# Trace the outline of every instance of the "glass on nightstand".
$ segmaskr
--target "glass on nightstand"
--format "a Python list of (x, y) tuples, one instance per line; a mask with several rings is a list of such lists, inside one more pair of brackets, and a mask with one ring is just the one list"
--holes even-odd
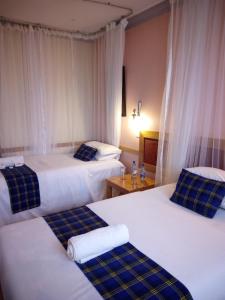
[(123, 182), (125, 179), (125, 175), (126, 167), (124, 166), (123, 165), (120, 169), (120, 178)]

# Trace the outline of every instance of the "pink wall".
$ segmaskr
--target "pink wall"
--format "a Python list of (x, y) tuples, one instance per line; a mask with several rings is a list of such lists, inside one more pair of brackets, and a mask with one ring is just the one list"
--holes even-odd
[[(137, 107), (137, 100), (142, 100), (142, 112), (147, 118), (148, 123), (144, 129), (147, 130), (158, 130), (162, 98), (166, 73), (167, 45), (167, 40), (169, 17), (169, 13), (155, 17), (137, 26), (127, 30), (126, 34), (125, 55), (126, 77), (127, 99), (127, 117), (122, 117), (121, 141), (120, 145), (138, 150), (139, 141), (134, 132), (130, 127), (132, 120), (131, 114), (134, 107)], [(122, 159), (126, 164), (129, 163), (129, 156), (124, 153)], [(132, 160), (134, 157), (132, 154)]]

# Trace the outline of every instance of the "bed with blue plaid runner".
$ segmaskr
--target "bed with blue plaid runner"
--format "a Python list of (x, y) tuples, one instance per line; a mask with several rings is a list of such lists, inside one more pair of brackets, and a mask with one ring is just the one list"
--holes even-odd
[(27, 166), (23, 165), (18, 167), (8, 168), (0, 170), (4, 177), (8, 186), (10, 198), (12, 212), (13, 214), (30, 209), (40, 206), (40, 199), (39, 184), (38, 179), (36, 173)]
[[(192, 296), (184, 285), (151, 259), (147, 257), (138, 250), (132, 244), (127, 243), (112, 250), (83, 264), (77, 264), (104, 299), (126, 300), (131, 299), (172, 300), (191, 300)], [(105, 222), (87, 207), (83, 207), (77, 208), (62, 212), (49, 215), (44, 218), (50, 227), (66, 250), (68, 238), (102, 227), (107, 226), (107, 223)]]

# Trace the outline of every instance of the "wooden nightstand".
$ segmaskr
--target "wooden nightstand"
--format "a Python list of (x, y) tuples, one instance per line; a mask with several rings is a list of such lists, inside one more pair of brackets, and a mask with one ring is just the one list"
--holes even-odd
[(155, 184), (154, 180), (148, 177), (147, 176), (143, 182), (141, 181), (139, 176), (137, 176), (136, 181), (133, 185), (132, 183), (131, 176), (131, 174), (126, 174), (123, 181), (120, 176), (111, 177), (107, 179), (106, 178), (107, 190), (107, 198), (111, 198), (112, 196), (112, 190), (114, 189), (118, 191), (120, 195), (134, 192), (138, 191), (142, 191), (144, 190), (153, 188)]

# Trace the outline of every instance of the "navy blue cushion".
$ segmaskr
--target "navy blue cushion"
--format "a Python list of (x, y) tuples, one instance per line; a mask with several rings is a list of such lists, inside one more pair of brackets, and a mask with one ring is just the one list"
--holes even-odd
[(92, 160), (95, 156), (97, 151), (97, 149), (86, 145), (84, 144), (82, 144), (79, 148), (74, 155), (74, 159), (75, 158), (79, 159), (83, 161), (88, 161)]
[(183, 169), (179, 177), (176, 187), (175, 191), (169, 200), (196, 212), (206, 217), (213, 218), (223, 199), (225, 195), (225, 182), (218, 181), (206, 178), (190, 172), (184, 169)]

